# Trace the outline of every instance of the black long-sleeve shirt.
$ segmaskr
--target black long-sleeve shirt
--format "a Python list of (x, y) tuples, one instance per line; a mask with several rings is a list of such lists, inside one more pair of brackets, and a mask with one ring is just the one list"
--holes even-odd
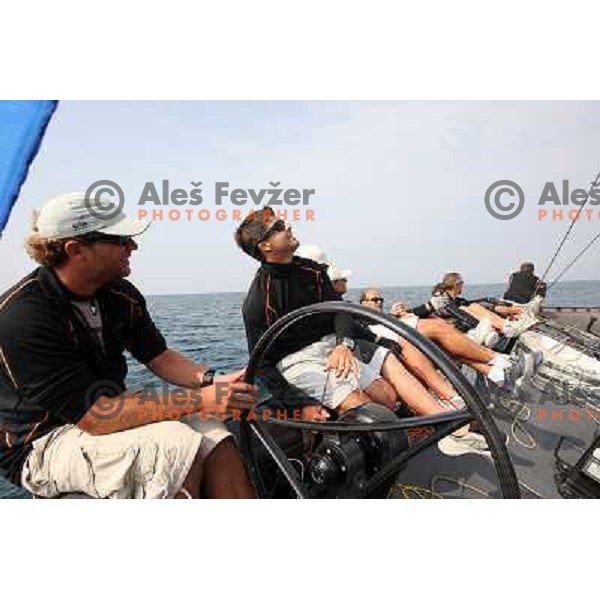
[[(335, 291), (327, 273), (327, 266), (295, 256), (291, 264), (275, 264), (263, 263), (258, 270), (250, 287), (242, 309), (249, 351), (253, 351), (260, 338), (277, 319), (299, 308), (321, 302), (342, 300), (341, 296)], [(282, 358), (316, 342), (326, 335), (335, 334), (338, 339), (346, 337), (352, 338), (363, 335), (362, 329), (349, 314), (319, 314), (293, 325), (266, 353), (260, 366), (259, 376), (273, 394), (276, 401), (290, 407), (310, 403), (314, 401), (306, 394), (288, 383), (275, 366)]]
[(531, 301), (534, 295), (534, 292), (545, 297), (546, 291), (546, 283), (540, 282), (539, 278), (531, 273), (526, 273), (519, 271), (511, 274), (509, 281), (508, 288), (504, 295), (504, 299), (523, 304)]

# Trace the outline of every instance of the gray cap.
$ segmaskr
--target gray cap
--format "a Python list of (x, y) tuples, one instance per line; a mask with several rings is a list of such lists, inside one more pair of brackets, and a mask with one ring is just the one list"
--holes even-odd
[(141, 234), (148, 228), (151, 222), (141, 221), (127, 217), (117, 204), (111, 203), (101, 206), (102, 211), (90, 209), (90, 202), (83, 191), (56, 196), (44, 204), (38, 213), (35, 225), (39, 235), (44, 238), (62, 239), (92, 232), (100, 232), (107, 235), (134, 236)]

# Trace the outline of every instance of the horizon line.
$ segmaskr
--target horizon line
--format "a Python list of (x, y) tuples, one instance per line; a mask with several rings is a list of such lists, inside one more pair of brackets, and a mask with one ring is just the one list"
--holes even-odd
[[(224, 291), (202, 292), (185, 292), (163, 293), (149, 293), (143, 294), (147, 297), (174, 296), (189, 295), (189, 296), (196, 295), (234, 294), (239, 294), (246, 293), (247, 290), (239, 290), (235, 291)], [(430, 284), (421, 284), (419, 285), (384, 285), (374, 286), (360, 285), (352, 288), (348, 293), (350, 293), (354, 290), (359, 290), (366, 289), (369, 287), (375, 287), (383, 289), (390, 288), (419, 288), (428, 287)], [(600, 279), (578, 279), (576, 280), (567, 280), (558, 282), (556, 285), (576, 283), (600, 283)], [(470, 286), (481, 286), (504, 285), (508, 284), (501, 282), (488, 282), (486, 283), (477, 283), (467, 284)]]

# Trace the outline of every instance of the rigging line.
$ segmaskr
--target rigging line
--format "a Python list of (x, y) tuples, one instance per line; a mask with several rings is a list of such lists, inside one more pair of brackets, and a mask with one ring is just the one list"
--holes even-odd
[(597, 187), (600, 182), (600, 172), (598, 172), (588, 191), (586, 199), (579, 208), (576, 219), (573, 220), (568, 228), (559, 245), (548, 265), (542, 277), (538, 281), (534, 291), (534, 295), (536, 294), (541, 284), (545, 281), (546, 277), (572, 230), (575, 224), (579, 219), (580, 214), (587, 203), (590, 197), (592, 190)]
[(554, 280), (547, 288), (549, 291), (562, 277), (573, 265), (600, 237), (600, 233), (594, 237), (576, 257), (566, 266)]

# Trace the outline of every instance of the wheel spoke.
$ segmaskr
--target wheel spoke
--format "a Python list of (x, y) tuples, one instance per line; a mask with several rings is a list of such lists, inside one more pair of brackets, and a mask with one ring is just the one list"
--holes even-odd
[(283, 473), (288, 482), (298, 498), (303, 499), (308, 498), (309, 496), (298, 476), (295, 470), (291, 465), (286, 455), (276, 442), (271, 434), (260, 422), (249, 424), (251, 430), (269, 453), (271, 457)]

